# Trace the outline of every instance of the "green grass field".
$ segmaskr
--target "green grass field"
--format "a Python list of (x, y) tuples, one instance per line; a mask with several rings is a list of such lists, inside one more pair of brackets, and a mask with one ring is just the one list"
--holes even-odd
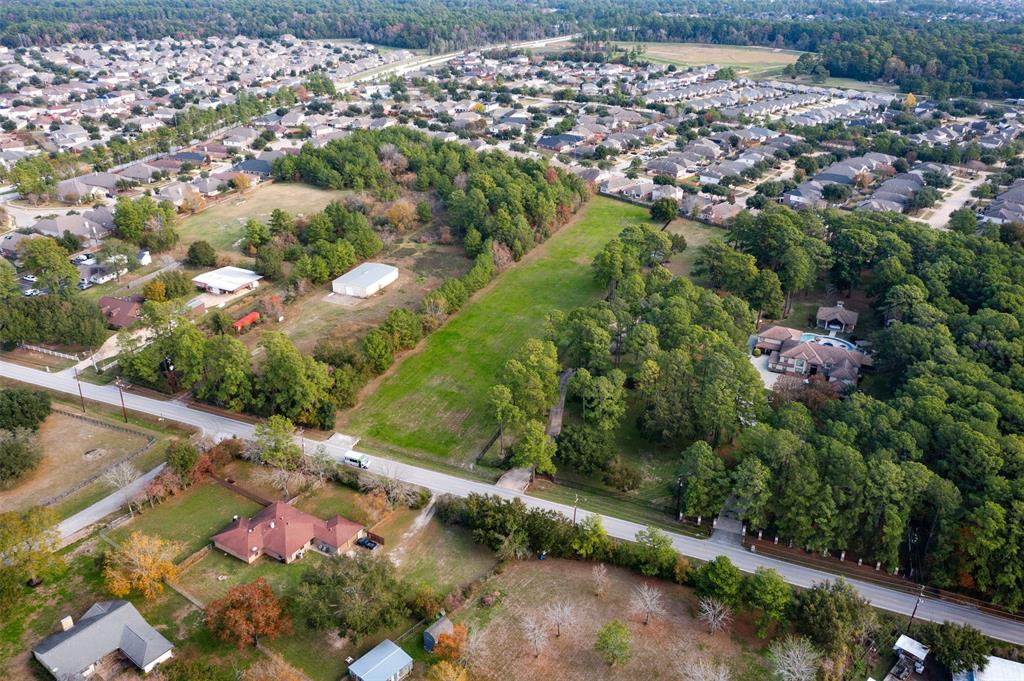
[(320, 189), (308, 185), (292, 183), (273, 183), (258, 186), (242, 194), (232, 194), (218, 202), (212, 202), (205, 210), (183, 219), (178, 228), (183, 248), (197, 240), (207, 240), (217, 251), (235, 251), (234, 244), (243, 237), (243, 224), (250, 218), (268, 222), (271, 213), (276, 207), (294, 215), (310, 215), (321, 210), (331, 202), (350, 194), (349, 192)]
[(209, 543), (213, 535), (230, 523), (233, 515), (248, 516), (260, 510), (261, 506), (214, 483), (202, 483), (194, 486), (184, 492), (170, 498), (152, 508), (146, 507), (136, 517), (110, 534), (112, 539), (123, 543), (134, 531), (181, 543), (182, 548), (176, 559), (183, 559)]
[[(674, 64), (684, 66), (700, 66), (708, 64), (734, 67), (744, 75), (754, 77), (767, 77), (781, 74), (786, 65), (796, 62), (802, 52), (766, 47), (707, 44), (698, 43), (648, 42), (643, 43), (645, 59), (658, 63)], [(630, 42), (620, 42), (616, 45), (627, 48), (638, 44)]]
[(524, 261), (501, 275), (495, 283), (467, 305), (463, 311), (429, 337), (420, 351), (407, 357), (351, 415), (345, 428), (370, 440), (396, 447), (425, 452), (458, 463), (472, 459), (496, 428), (486, 408), (486, 395), (507, 358), (531, 336), (539, 335), (545, 315), (555, 309), (568, 310), (596, 299), (601, 291), (591, 278), (589, 265), (593, 256), (628, 223), (649, 220), (647, 209), (596, 196), (576, 221), (550, 238)]

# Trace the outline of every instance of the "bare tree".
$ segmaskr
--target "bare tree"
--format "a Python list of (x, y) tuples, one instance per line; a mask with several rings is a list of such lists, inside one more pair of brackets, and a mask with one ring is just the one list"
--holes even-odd
[(560, 637), (563, 626), (567, 628), (575, 624), (576, 618), (576, 610), (574, 605), (565, 600), (562, 600), (549, 604), (545, 610), (545, 617), (550, 625), (556, 626), (556, 637)]
[(138, 471), (129, 461), (123, 461), (109, 468), (103, 475), (104, 482), (116, 491), (120, 491), (123, 498), (123, 502), (128, 508), (131, 515), (133, 516), (133, 502), (128, 487), (139, 475)]
[(821, 660), (821, 655), (807, 639), (800, 637), (787, 636), (786, 638), (775, 641), (769, 649), (768, 656), (772, 663), (776, 678), (780, 681), (801, 681), (814, 678), (817, 673)]
[(336, 465), (334, 461), (327, 453), (324, 445), (318, 445), (312, 454), (306, 457), (301, 463), (302, 469), (317, 485), (323, 485), (332, 474)]
[(592, 567), (592, 575), (594, 592), (597, 597), (602, 597), (606, 594), (609, 580), (607, 567), (602, 563), (598, 563)]
[(301, 473), (274, 467), (263, 467), (257, 470), (257, 477), (263, 482), (271, 486), (282, 494), (285, 499), (290, 499), (292, 495), (291, 492), (299, 488), (308, 482), (308, 478)]
[(699, 613), (698, 618), (708, 626), (709, 631), (713, 634), (727, 629), (732, 619), (732, 612), (728, 605), (715, 598), (706, 597), (700, 599), (698, 605)]
[(663, 594), (659, 589), (647, 583), (643, 583), (634, 587), (632, 594), (631, 609), (635, 614), (639, 614), (644, 616), (644, 624), (648, 625), (652, 617), (662, 616), (666, 613), (663, 601)]
[(393, 468), (389, 468), (380, 475), (362, 472), (359, 480), (360, 488), (365, 492), (379, 492), (383, 494), (389, 505), (393, 508), (399, 505), (415, 502), (418, 492), (415, 488), (401, 480)]
[(721, 663), (715, 662), (707, 658), (699, 658), (699, 659), (678, 663), (677, 668), (681, 681), (732, 681), (732, 675), (728, 667)]
[(534, 616), (530, 616), (523, 620), (521, 624), (524, 636), (527, 641), (533, 648), (535, 658), (539, 656), (547, 642), (548, 637), (543, 623)]

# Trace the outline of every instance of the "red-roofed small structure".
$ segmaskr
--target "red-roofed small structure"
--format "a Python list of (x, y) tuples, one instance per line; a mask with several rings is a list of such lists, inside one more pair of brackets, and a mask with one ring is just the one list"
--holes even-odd
[(233, 325), (236, 331), (236, 332), (240, 332), (260, 319), (260, 313), (253, 311), (235, 321)]
[(250, 564), (262, 555), (267, 555), (287, 564), (299, 558), (310, 548), (329, 555), (336, 555), (350, 548), (355, 540), (365, 535), (365, 527), (339, 515), (326, 521), (301, 511), (283, 502), (275, 502), (250, 518), (236, 518), (230, 526), (213, 537), (214, 547)]

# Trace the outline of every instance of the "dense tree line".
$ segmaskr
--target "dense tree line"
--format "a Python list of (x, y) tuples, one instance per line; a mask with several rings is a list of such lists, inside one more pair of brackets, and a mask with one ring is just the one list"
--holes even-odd
[(462, 145), (431, 140), (423, 133), (397, 126), (377, 132), (360, 131), (342, 140), (333, 141), (319, 149), (307, 145), (297, 157), (286, 156), (274, 161), (274, 173), (281, 180), (302, 180), (318, 186), (372, 192), (384, 198), (394, 198), (400, 182), (419, 191), (435, 190), (450, 212), (450, 223), (464, 238), (467, 250), (473, 257), (480, 254), (488, 238), (505, 249), (513, 259), (517, 259), (568, 219), (589, 194), (585, 184), (575, 176), (548, 166), (546, 162), (513, 158), (499, 152), (479, 154)]
[(887, 325), (872, 337), (876, 369), (886, 389), (875, 394), (858, 391), (842, 401), (824, 381), (780, 381), (773, 395), (773, 411), (738, 435), (728, 468), (705, 452), (687, 450), (687, 495), (703, 513), (717, 512), (726, 494), (734, 493), (749, 525), (813, 551), (845, 551), (943, 587), (966, 589), (1013, 609), (1024, 606), (1024, 572), (1018, 562), (998, 558), (1022, 551), (1024, 456), (1024, 362), (1021, 323), (1024, 307), (1020, 283), (1024, 253), (1008, 232), (982, 235), (938, 231), (894, 213), (797, 212), (776, 207), (755, 217), (742, 214), (729, 235), (739, 254), (752, 256), (755, 265), (778, 272), (788, 294), (796, 285), (787, 273), (796, 263), (805, 287), (823, 274), (841, 288), (862, 287), (877, 299), (876, 312)]

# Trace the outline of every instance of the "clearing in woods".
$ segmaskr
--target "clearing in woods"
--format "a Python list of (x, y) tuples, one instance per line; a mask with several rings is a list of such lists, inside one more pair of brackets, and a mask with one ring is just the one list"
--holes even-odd
[(430, 453), (457, 463), (471, 460), (497, 428), (487, 408), (487, 394), (507, 359), (530, 337), (541, 335), (544, 317), (553, 310), (567, 311), (597, 299), (602, 292), (591, 275), (590, 263), (595, 254), (629, 223), (650, 222), (647, 209), (601, 197), (594, 197), (569, 224), (503, 274), (394, 368), (351, 414), (344, 415), (338, 426), (384, 448), (396, 448)]
[[(480, 646), (474, 655), (473, 674), (479, 681), (555, 679), (562, 681), (618, 680), (673, 681), (682, 677), (681, 671), (703, 658), (727, 665), (736, 681), (754, 681), (770, 677), (757, 650), (764, 644), (755, 637), (752, 625), (743, 617), (737, 618), (730, 631), (712, 635), (695, 617), (697, 600), (690, 589), (671, 583), (646, 578), (621, 568), (608, 567), (608, 590), (602, 598), (594, 595), (592, 569), (596, 563), (549, 559), (545, 561), (512, 562), (482, 585), (483, 594), (501, 592), (499, 603), (489, 608), (479, 602), (454, 614), (453, 619), (466, 624)], [(597, 631), (612, 619), (624, 620), (632, 637), (632, 655), (626, 663), (610, 668), (594, 649)], [(524, 639), (522, 621), (532, 618), (544, 623), (546, 607), (562, 600), (574, 607), (573, 621), (556, 638), (553, 626), (538, 656), (531, 644)], [(633, 588), (647, 580), (662, 592), (666, 614), (644, 624), (644, 615), (632, 612)]]

